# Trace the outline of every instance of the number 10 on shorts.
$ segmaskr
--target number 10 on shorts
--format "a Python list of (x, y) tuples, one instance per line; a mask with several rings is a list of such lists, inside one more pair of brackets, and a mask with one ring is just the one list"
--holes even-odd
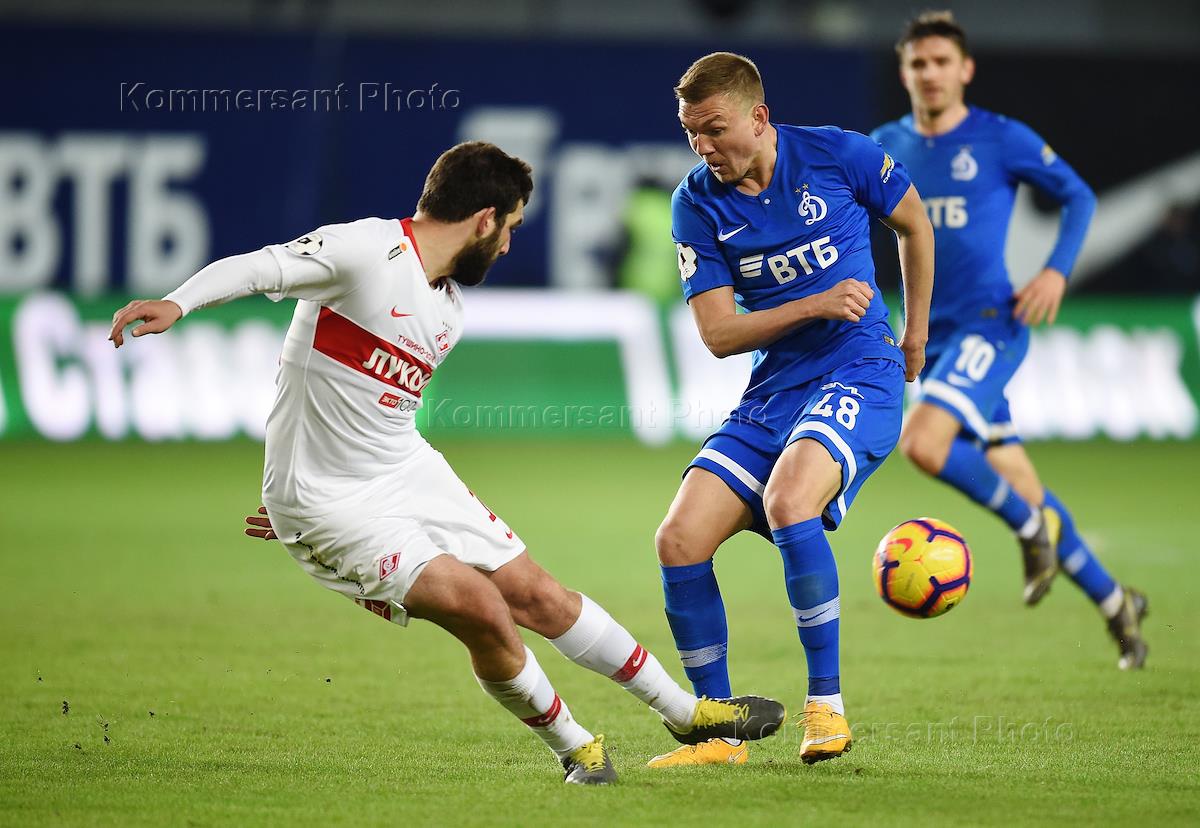
[(829, 418), (833, 418), (846, 429), (853, 429), (856, 423), (856, 417), (860, 410), (860, 404), (853, 396), (841, 395), (838, 399), (836, 412), (833, 406), (832, 399), (838, 392), (830, 391), (822, 397), (812, 411), (813, 415)]

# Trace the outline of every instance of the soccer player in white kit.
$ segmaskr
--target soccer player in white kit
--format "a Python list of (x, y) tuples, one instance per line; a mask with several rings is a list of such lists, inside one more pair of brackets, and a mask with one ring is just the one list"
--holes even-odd
[(698, 699), (671, 679), (659, 662), (601, 607), (582, 594), (567, 590), (529, 557), (521, 540), (460, 481), (442, 456), (418, 434), (413, 420), (429, 378), (462, 336), (462, 287), (480, 284), (497, 257), (506, 253), (532, 190), (530, 166), (486, 142), (467, 142), (444, 152), (431, 170), (412, 219), (369, 218), (321, 228), (293, 241), (211, 263), (161, 301), (135, 300), (115, 314), (110, 339), (120, 348), (126, 326), (141, 319), (132, 336), (163, 332), (195, 310), (254, 294), (299, 300), (283, 346), (275, 402), (267, 422), (263, 495), (270, 529), (311, 577), (381, 617), (404, 627), (410, 618), (428, 619), (465, 644), (479, 685), (541, 738), (562, 762), (567, 783), (608, 783), (616, 778), (604, 741), (577, 723), (517, 631), (517, 624), (544, 636), (568, 659), (614, 680), (658, 713), (676, 740), (689, 744), (719, 737), (756, 740), (774, 733), (786, 716), (782, 704), (753, 695), (721, 700)]

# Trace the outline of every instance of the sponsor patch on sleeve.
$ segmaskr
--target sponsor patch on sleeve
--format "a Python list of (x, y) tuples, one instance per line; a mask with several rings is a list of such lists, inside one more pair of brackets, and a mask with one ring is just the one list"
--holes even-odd
[(322, 249), (323, 241), (321, 234), (317, 233), (310, 233), (286, 244), (285, 247), (289, 250), (299, 255), (314, 255)]
[(879, 173), (882, 182), (886, 184), (889, 180), (893, 169), (894, 169), (895, 163), (889, 154), (885, 153), (883, 164)]
[(681, 280), (686, 281), (696, 273), (697, 267), (697, 256), (695, 251), (691, 246), (681, 243), (677, 243), (678, 259), (678, 264)]
[(1043, 163), (1046, 166), (1052, 165), (1057, 158), (1057, 154), (1048, 144), (1044, 144), (1040, 152)]

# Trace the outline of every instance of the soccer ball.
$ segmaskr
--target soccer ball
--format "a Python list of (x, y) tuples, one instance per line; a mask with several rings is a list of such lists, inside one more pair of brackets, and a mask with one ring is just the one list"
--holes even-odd
[(961, 534), (947, 523), (933, 518), (919, 518), (902, 523), (888, 532), (880, 542), (873, 558), (873, 577), (877, 591), (886, 604), (906, 616), (917, 618), (932, 618), (946, 613), (963, 599), (969, 587), (972, 573), (972, 561), (969, 549)]

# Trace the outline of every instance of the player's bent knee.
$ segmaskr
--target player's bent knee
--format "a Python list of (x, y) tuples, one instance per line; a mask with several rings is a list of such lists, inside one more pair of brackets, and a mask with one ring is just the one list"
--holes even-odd
[(769, 523), (772, 528), (787, 526), (820, 516), (828, 500), (810, 491), (799, 490), (782, 486), (769, 487), (764, 494), (764, 508)]
[(469, 646), (507, 646), (519, 641), (508, 606), (499, 590), (490, 580), (474, 569), (448, 556), (442, 556), (430, 561), (404, 600), (411, 616), (432, 621), (445, 629)]
[(903, 455), (923, 471), (931, 475), (936, 475), (940, 473), (948, 455), (950, 446), (942, 441), (919, 430), (907, 429), (901, 435), (899, 447)]
[(578, 618), (581, 602), (579, 595), (568, 590), (547, 574), (532, 584), (515, 597), (507, 597), (512, 616), (516, 624), (546, 637), (556, 637), (569, 629)]
[(715, 550), (711, 543), (706, 543), (687, 527), (683, 521), (673, 517), (668, 517), (660, 525), (655, 536), (655, 546), (659, 562), (665, 566), (684, 566), (703, 562), (712, 558)]
[(463, 607), (457, 616), (455, 628), (450, 630), (470, 648), (494, 649), (505, 650), (515, 653), (523, 650), (523, 645), (508, 606), (498, 591), (488, 583), (492, 595), (478, 594), (477, 600)]

